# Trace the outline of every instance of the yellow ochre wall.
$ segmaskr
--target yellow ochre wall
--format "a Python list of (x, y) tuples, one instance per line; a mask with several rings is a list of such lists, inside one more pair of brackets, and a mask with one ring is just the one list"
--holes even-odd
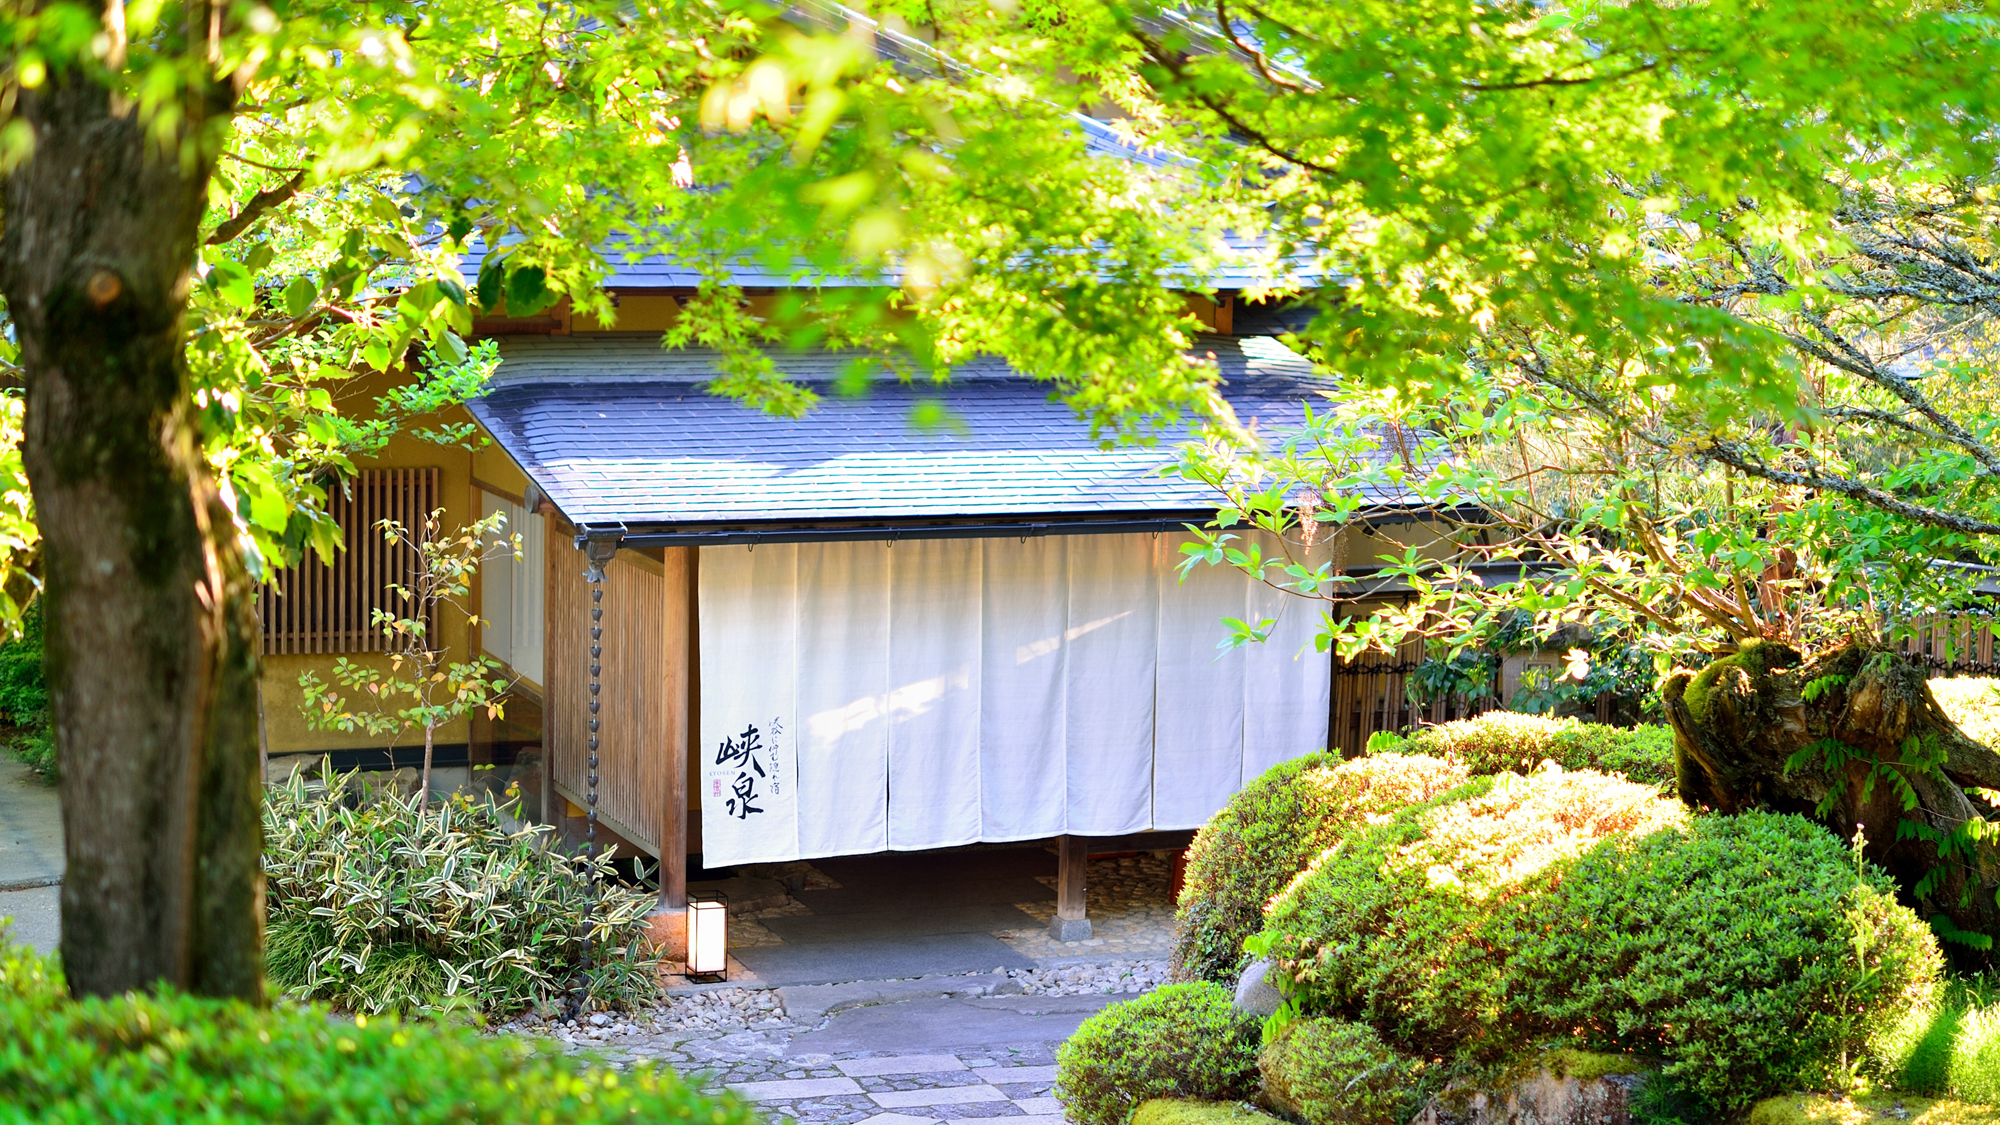
[[(380, 457), (355, 460), (358, 469), (435, 467), (439, 469), (439, 503), (443, 511), (441, 528), (448, 533), (476, 520), (482, 508), (474, 480), (519, 501), (528, 482), (508, 457), (489, 442), (477, 452), (406, 437), (395, 437)], [(359, 732), (320, 731), (309, 728), (301, 711), (302, 692), (297, 680), (308, 669), (330, 684), (337, 655), (266, 655), (262, 663), (263, 717), (270, 753), (279, 754), (389, 746), (421, 747), (421, 730), (392, 739)], [(466, 660), (473, 638), (463, 615), (447, 609), (440, 613), (440, 635), (453, 661)], [(391, 376), (377, 374), (357, 381), (342, 398), (349, 403), (367, 404), (391, 387)], [(440, 730), (437, 737), (442, 745), (468, 742), (468, 723), (460, 721)], [(347, 659), (388, 668), (387, 656), (356, 652)], [(471, 421), (470, 413), (456, 406), (440, 416), (439, 421), (457, 423)], [(476, 577), (468, 608), (477, 609), (480, 590)]]

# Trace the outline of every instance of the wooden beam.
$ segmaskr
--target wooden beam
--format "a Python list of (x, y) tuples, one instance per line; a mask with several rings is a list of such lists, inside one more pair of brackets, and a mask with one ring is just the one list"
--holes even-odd
[(1087, 917), (1086, 902), (1086, 874), (1088, 858), (1088, 840), (1082, 836), (1066, 835), (1059, 838), (1058, 851), (1057, 910), (1050, 927), (1051, 937), (1060, 942), (1076, 942), (1086, 940), (1091, 936), (1091, 925)]

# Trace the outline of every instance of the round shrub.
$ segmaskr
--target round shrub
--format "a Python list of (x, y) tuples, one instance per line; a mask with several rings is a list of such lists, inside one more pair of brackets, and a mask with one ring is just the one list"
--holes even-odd
[(1857, 1058), (1876, 1034), (1934, 996), (1943, 963), (1929, 928), (1895, 900), (1893, 881), (1874, 867), (1856, 868), (1850, 849), (1826, 830), (1794, 815), (1749, 813), (1695, 818), (1684, 826), (1634, 839), (1611, 841), (1544, 880), (1543, 893), (1524, 899), (1496, 930), (1496, 940), (1514, 950), (1508, 964), (1509, 1007), (1544, 1026), (1576, 1030), (1591, 1046), (1664, 1058), (1663, 1074), (1686, 1092), (1721, 1110), (1735, 1110), (1760, 1097), (1832, 1081), (1843, 1057)]
[(269, 1122), (460, 1122), (481, 1125), (591, 1124), (614, 1121), (699, 1122), (703, 1125), (758, 1125), (756, 1114), (733, 1097), (708, 1098), (667, 1070), (643, 1066), (623, 1071), (585, 1065), (522, 1038), (392, 1019), (339, 1019), (322, 1007), (259, 1008), (240, 1002), (141, 993), (71, 1002), (52, 966), (17, 946), (0, 948), (0, 1088), (6, 1091), (1, 1118), (11, 1121), (90, 1122), (202, 1122), (217, 1125), (262, 1125)]
[(1290, 979), (1302, 1011), (1363, 1020), (1412, 1054), (1492, 1061), (1519, 1046), (1519, 1036), (1501, 1020), (1503, 971), (1508, 951), (1487, 932), (1498, 908), (1529, 889), (1542, 872), (1588, 851), (1607, 838), (1680, 824), (1689, 816), (1682, 804), (1638, 783), (1593, 772), (1552, 770), (1481, 778), (1428, 804), (1414, 806), (1351, 836), (1324, 856), (1274, 901), (1255, 945)]
[[(318, 790), (297, 773), (290, 782), (269, 792), (265, 805), (266, 961), (270, 981), (300, 1000), (324, 1000), (349, 1010), (372, 1013), (464, 1003), (495, 1015), (564, 1001), (581, 981), (588, 1006), (629, 1006), (658, 996), (658, 962), (648, 945), (646, 921), (655, 897), (621, 888), (601, 854), (594, 892), (579, 860), (547, 846), (545, 825), (509, 832), (491, 805), (459, 795), (424, 807), (416, 798), (380, 792), (359, 800), (352, 773)], [(592, 969), (582, 971), (586, 909), (592, 938)]]
[(1591, 770), (1617, 774), (1671, 791), (1675, 780), (1672, 729), (1658, 723), (1628, 728), (1494, 710), (1480, 715), (1417, 730), (1406, 743), (1409, 752), (1435, 755), (1462, 762), (1473, 775), (1534, 771), (1546, 758), (1569, 770)]
[(1056, 1092), (1074, 1125), (1126, 1125), (1139, 1104), (1154, 1098), (1190, 1098), (1210, 1101), (1246, 1099), (1256, 1092), (1258, 1023), (1232, 1009), (1230, 992), (1208, 981), (1168, 985), (1132, 1000), (1110, 1006), (1084, 1022), (1059, 1051)]
[(1250, 783), (1199, 831), (1188, 854), (1185, 885), (1180, 897), (1172, 965), (1176, 980), (1209, 980), (1232, 985), (1245, 962), (1243, 940), (1262, 928), (1264, 906), (1318, 854), (1339, 840), (1353, 825), (1403, 806), (1429, 799), (1466, 781), (1464, 766), (1432, 757), (1386, 754), (1348, 761), (1320, 752), (1282, 763)]
[(1322, 1017), (1295, 1022), (1264, 1046), (1258, 1057), (1265, 1102), (1274, 1110), (1306, 1125), (1393, 1125), (1404, 1118), (1415, 1099), (1418, 1065), (1389, 1048), (1370, 1025)]

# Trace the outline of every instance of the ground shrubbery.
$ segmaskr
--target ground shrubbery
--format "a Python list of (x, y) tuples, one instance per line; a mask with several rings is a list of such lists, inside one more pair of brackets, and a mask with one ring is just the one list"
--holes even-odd
[(1925, 1096), (1948, 1097), (2000, 1106), (2000, 989), (1990, 981), (1957, 982), (1941, 993), (1936, 1003), (1913, 1009), (1879, 1036), (1873, 1047), (1877, 1073), (1897, 1089)]
[(1675, 777), (1672, 728), (1662, 725), (1645, 725), (1629, 728), (1493, 710), (1473, 717), (1419, 729), (1408, 738), (1388, 744), (1388, 748), (1400, 752), (1434, 755), (1463, 763), (1470, 773), (1477, 775), (1533, 771), (1547, 758), (1567, 769), (1617, 773), (1671, 793)]
[(1943, 969), (1937, 943), (1924, 923), (1895, 900), (1895, 885), (1883, 871), (1855, 864), (1852, 851), (1824, 829), (1797, 816), (1747, 812), (1736, 816), (1699, 816), (1677, 829), (1608, 842), (1538, 880), (1538, 893), (1522, 897), (1487, 930), (1508, 956), (1505, 1015), (1522, 1028), (1573, 1029), (1592, 1048), (1663, 1058), (1666, 1078), (1702, 1102), (1733, 1110), (1767, 1094), (1831, 1084), (1843, 1058), (1857, 1058), (1906, 1013), (1931, 1003)]
[(239, 1002), (138, 995), (71, 1002), (51, 966), (19, 946), (0, 946), (0, 1084), (0, 1117), (10, 1121), (267, 1123), (272, 1122), (457, 1122), (510, 1125), (556, 1121), (577, 1125), (617, 1120), (699, 1122), (703, 1125), (759, 1125), (754, 1113), (734, 1099), (701, 1096), (670, 1071), (587, 1069), (556, 1052), (541, 1053), (526, 1039), (389, 1019), (340, 1019), (319, 1008), (260, 1009)]
[(1458, 764), (1421, 756), (1385, 755), (1345, 762), (1327, 754), (1312, 754), (1278, 765), (1245, 787), (1198, 833), (1187, 857), (1186, 880), (1179, 904), (1173, 966), (1177, 979), (1233, 983), (1244, 962), (1243, 941), (1262, 927), (1264, 905), (1314, 858), (1365, 818), (1431, 798), (1465, 781), (1466, 771)]
[(592, 890), (578, 861), (547, 848), (545, 826), (507, 832), (492, 807), (461, 795), (423, 807), (416, 796), (361, 792), (352, 774), (319, 789), (300, 774), (268, 795), (265, 816), (268, 974), (273, 984), (301, 999), (322, 1000), (365, 1013), (465, 1004), (495, 1014), (557, 1003), (581, 989), (591, 1006), (627, 1006), (657, 996), (657, 964), (646, 942), (645, 918), (654, 897), (623, 889), (610, 877), (609, 860), (602, 856), (591, 926), (593, 969), (583, 973), (582, 918)]
[(1289, 1118), (1310, 1125), (1396, 1125), (1413, 1111), (1420, 1065), (1389, 1048), (1370, 1025), (1320, 1017), (1293, 1022), (1266, 1044), (1258, 1055), (1264, 1103)]
[(1652, 832), (1684, 823), (1685, 807), (1643, 785), (1591, 772), (1548, 772), (1480, 778), (1439, 801), (1408, 807), (1382, 823), (1359, 830), (1323, 857), (1274, 901), (1254, 947), (1295, 983), (1298, 1006), (1305, 1014), (1336, 1014), (1372, 1024), (1390, 1040), (1430, 1055), (1494, 1062), (1519, 1044), (1497, 1026), (1507, 954), (1487, 931), (1500, 908), (1537, 889), (1536, 876), (1618, 834)]
[[(1424, 744), (1450, 758), (1378, 754), (1364, 760), (1393, 776), (1419, 768), (1424, 782), (1354, 801), (1339, 788), (1368, 772), (1321, 758), (1267, 775), (1205, 829), (1210, 865), (1182, 898), (1182, 916), (1207, 920), (1219, 948), (1221, 908), (1198, 899), (1231, 895), (1232, 927), (1274, 886), (1249, 950), (1273, 961), (1271, 977), (1290, 998), (1260, 1059), (1264, 1104), (1308, 1125), (1384, 1125), (1408, 1115), (1417, 1093), (1456, 1078), (1482, 1083), (1536, 1064), (1552, 1047), (1655, 1060), (1664, 1072), (1654, 1084), (1684, 1117), (1738, 1112), (1769, 1093), (1837, 1084), (1849, 1067), (1867, 1064), (1884, 1073), (1918, 1067), (1924, 1035), (1948, 1045), (1935, 1089), (1986, 1098), (1979, 1074), (2000, 1074), (2000, 1016), (1967, 1001), (1957, 1014), (1914, 1016), (1931, 1008), (1943, 965), (1929, 928), (1895, 900), (1893, 883), (1826, 830), (1794, 815), (1695, 815), (1652, 783), (1559, 767), (1509, 774), (1499, 744), (1479, 741), (1512, 722), (1490, 719), (1475, 732)], [(1140, 1012), (1121, 1016), (1124, 1035), (1150, 1036)], [(1211, 957), (1210, 972), (1232, 984), (1236, 964)], [(1671, 774), (1671, 748), (1663, 748), (1650, 782)], [(1537, 730), (1571, 726), (1534, 719)]]
[(1831, 1081), (1837, 1068), (1934, 991), (1942, 965), (1934, 938), (1914, 914), (1894, 901), (1892, 882), (1873, 867), (1857, 866), (1845, 844), (1802, 818), (1769, 814), (1695, 817), (1645, 787), (1592, 773), (1502, 776), (1453, 800), (1407, 812), (1350, 838), (1275, 902), (1258, 944), (1294, 982), (1301, 1012), (1365, 1021), (1405, 1052), (1473, 1068), (1497, 1065), (1551, 1041), (1662, 1058), (1666, 1078), (1710, 1109), (1737, 1110), (1760, 1096)]
[(1056, 1091), (1074, 1125), (1127, 1125), (1138, 1105), (1149, 1100), (1183, 1098), (1217, 1101), (1248, 1099), (1257, 1089), (1258, 1023), (1233, 1011), (1230, 992), (1209, 981), (1168, 985), (1133, 1000), (1111, 1006), (1087, 1020), (1059, 1051)]
[(6, 741), (11, 752), (51, 784), (58, 782), (59, 768), (49, 717), (49, 701), (42, 667), (43, 643), (41, 603), (39, 598), (30, 602), (21, 619), (21, 635), (0, 643), (0, 722), (14, 729)]

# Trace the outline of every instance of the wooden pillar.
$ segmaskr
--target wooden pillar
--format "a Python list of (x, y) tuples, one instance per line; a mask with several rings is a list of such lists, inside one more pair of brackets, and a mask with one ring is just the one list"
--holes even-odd
[(1086, 940), (1091, 936), (1091, 925), (1086, 914), (1086, 874), (1088, 855), (1088, 841), (1082, 836), (1065, 835), (1060, 837), (1058, 849), (1057, 910), (1050, 927), (1051, 937), (1060, 942), (1076, 942)]
[(693, 547), (668, 548), (664, 553), (665, 594), (667, 601), (662, 630), (666, 651), (664, 682), (658, 688), (667, 694), (667, 741), (661, 752), (666, 755), (660, 836), (659, 911), (684, 912), (687, 903), (687, 864), (688, 742), (697, 736), (690, 723), (691, 666), (697, 652), (693, 608), (696, 595)]

